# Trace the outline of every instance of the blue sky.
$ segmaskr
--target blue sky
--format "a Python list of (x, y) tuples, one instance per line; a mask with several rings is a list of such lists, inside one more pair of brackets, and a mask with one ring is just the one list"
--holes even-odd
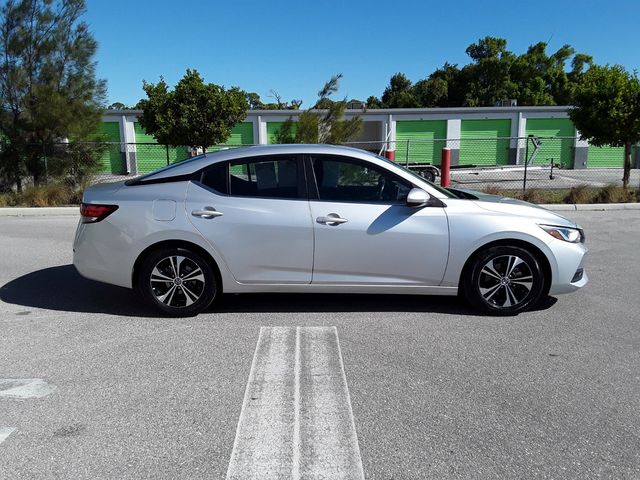
[(98, 75), (108, 81), (110, 102), (133, 104), (143, 97), (142, 80), (156, 82), (161, 74), (172, 86), (188, 68), (196, 68), (207, 81), (257, 92), (267, 102), (270, 89), (275, 89), (286, 100), (301, 98), (306, 107), (313, 103), (320, 87), (334, 73), (343, 72), (340, 96), (364, 99), (370, 95), (380, 96), (392, 73), (403, 71), (415, 82), (446, 62), (466, 64), (465, 47), (486, 34), (506, 38), (510, 49), (518, 53), (537, 41), (549, 41), (549, 51), (568, 43), (578, 51), (593, 55), (598, 63), (619, 63), (631, 70), (640, 68), (640, 1), (540, 0), (535, 2), (462, 0), (433, 2), (409, 0), (395, 1), (360, 0), (268, 1), (87, 0), (88, 12), (85, 18), (99, 43)]

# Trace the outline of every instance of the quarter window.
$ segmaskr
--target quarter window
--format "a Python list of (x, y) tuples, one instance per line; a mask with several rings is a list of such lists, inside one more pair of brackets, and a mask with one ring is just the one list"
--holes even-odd
[(212, 189), (217, 192), (224, 194), (228, 194), (228, 184), (227, 163), (225, 162), (214, 164), (206, 168), (203, 172), (200, 182), (204, 185)]
[(332, 159), (320, 157), (312, 157), (311, 159), (318, 189), (319, 199), (327, 201), (380, 202), (398, 203), (406, 201), (407, 195), (411, 188), (410, 183), (377, 166), (353, 161), (346, 159)]

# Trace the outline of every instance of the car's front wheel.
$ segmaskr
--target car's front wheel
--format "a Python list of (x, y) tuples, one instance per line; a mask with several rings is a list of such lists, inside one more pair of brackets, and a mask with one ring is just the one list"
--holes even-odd
[(520, 247), (510, 246), (496, 246), (483, 251), (476, 257), (464, 280), (464, 293), (471, 304), (486, 312), (501, 315), (508, 315), (517, 313), (531, 307), (539, 301), (543, 293), (545, 286), (544, 272), (535, 256), (528, 251)]
[(147, 303), (169, 316), (192, 316), (206, 309), (215, 298), (218, 292), (218, 288), (214, 272), (209, 263), (196, 252), (183, 248), (162, 248), (152, 252), (143, 260), (137, 280), (138, 288)]

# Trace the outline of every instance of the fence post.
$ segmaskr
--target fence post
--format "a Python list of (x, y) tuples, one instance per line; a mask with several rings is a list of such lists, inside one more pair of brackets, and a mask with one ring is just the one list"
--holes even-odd
[(528, 136), (526, 141), (525, 156), (524, 168), (523, 185), (523, 193), (525, 193), (526, 189), (527, 174), (527, 170), (529, 161), (529, 157), (528, 153), (529, 147), (530, 136)]
[(451, 154), (451, 150), (449, 147), (445, 147), (442, 149), (441, 164), (441, 186), (446, 188), (450, 186), (450, 170)]
[(165, 145), (166, 149), (166, 161), (168, 167), (170, 164), (169, 147), (169, 145), (167, 144)]

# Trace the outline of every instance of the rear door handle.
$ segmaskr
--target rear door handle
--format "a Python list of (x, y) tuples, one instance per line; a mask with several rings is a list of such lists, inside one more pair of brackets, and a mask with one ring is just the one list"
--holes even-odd
[(215, 210), (215, 208), (209, 206), (205, 206), (202, 210), (194, 210), (190, 213), (194, 216), (199, 217), (206, 219), (209, 219), (222, 216), (224, 214), (223, 213)]
[(333, 225), (333, 226), (341, 224), (348, 222), (348, 220), (339, 216), (339, 214), (331, 213), (326, 216), (317, 217), (316, 222), (322, 224)]

